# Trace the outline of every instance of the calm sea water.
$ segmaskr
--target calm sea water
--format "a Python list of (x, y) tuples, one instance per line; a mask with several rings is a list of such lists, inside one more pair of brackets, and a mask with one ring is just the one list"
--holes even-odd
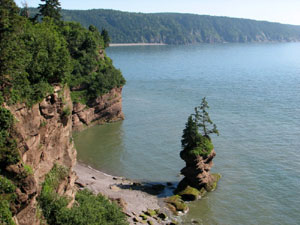
[(217, 125), (221, 135), (213, 138), (216, 152), (214, 172), (220, 172), (223, 176), (216, 191), (208, 194), (204, 199), (190, 204), (190, 212), (183, 219), (183, 224), (190, 224), (191, 219), (196, 219), (202, 224), (300, 224), (300, 43), (286, 43), (284, 44), (233, 44), (182, 46), (154, 46), (112, 47), (107, 50), (108, 54), (127, 79), (127, 83), (123, 90), (123, 108), (126, 118), (123, 122), (95, 127), (76, 135), (75, 142), (80, 160), (108, 173), (147, 181), (164, 182), (169, 181), (178, 182), (178, 175), (184, 163), (179, 156), (181, 135), (187, 118), (193, 111), (194, 107), (200, 104), (202, 97), (206, 96), (210, 107), (210, 117)]

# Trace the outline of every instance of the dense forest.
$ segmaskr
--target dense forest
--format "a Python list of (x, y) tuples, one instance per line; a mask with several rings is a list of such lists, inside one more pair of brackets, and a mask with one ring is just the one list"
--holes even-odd
[[(90, 10), (62, 10), (63, 19), (67, 21), (75, 21), (80, 22), (83, 26), (88, 27), (91, 23), (99, 29), (105, 28), (108, 32), (111, 38), (111, 43), (155, 43), (178, 44), (207, 43), (240, 42), (259, 42), (274, 41), (279, 42), (296, 41), (300, 41), (300, 26), (287, 25), (262, 21), (257, 21), (253, 20), (201, 15), (172, 13), (155, 13), (149, 14), (124, 12), (112, 10), (96, 9)], [(31, 9), (31, 14), (35, 13), (34, 9)]]

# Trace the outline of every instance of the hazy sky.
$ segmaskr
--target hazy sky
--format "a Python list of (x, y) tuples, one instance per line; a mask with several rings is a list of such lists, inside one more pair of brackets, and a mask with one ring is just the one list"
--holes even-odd
[[(114, 9), (133, 12), (179, 12), (200, 14), (246, 18), (291, 24), (300, 25), (300, 0), (147, 0), (149, 1), (141, 0), (60, 0), (63, 9), (88, 9), (97, 8)], [(39, 0), (27, 0), (28, 6), (37, 7), (40, 2)], [(16, 0), (16, 2), (20, 7), (23, 0)]]

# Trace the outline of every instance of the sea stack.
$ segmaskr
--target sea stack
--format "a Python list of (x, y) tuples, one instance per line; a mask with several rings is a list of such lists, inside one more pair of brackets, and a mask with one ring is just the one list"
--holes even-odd
[(200, 106), (195, 108), (195, 113), (190, 115), (183, 131), (182, 142), (182, 150), (180, 153), (180, 157), (185, 161), (186, 165), (181, 171), (181, 173), (184, 177), (179, 183), (175, 193), (180, 196), (183, 201), (191, 201), (201, 198), (206, 192), (215, 190), (217, 183), (220, 178), (220, 174), (211, 174), (210, 171), (213, 165), (213, 159), (216, 155), (210, 136), (212, 134), (220, 135), (215, 125), (211, 120), (208, 114), (207, 110), (209, 107), (205, 98), (203, 98)]
[(210, 171), (213, 165), (213, 159), (216, 155), (214, 148), (209, 155), (201, 155), (191, 154), (185, 150), (181, 151), (180, 155), (182, 159), (186, 162), (186, 166), (181, 170), (181, 174), (185, 177), (180, 181), (176, 190), (176, 193), (181, 196), (182, 200), (189, 201), (195, 200), (200, 198), (208, 191), (213, 191), (216, 187), (217, 183), (220, 178), (220, 174), (211, 174)]

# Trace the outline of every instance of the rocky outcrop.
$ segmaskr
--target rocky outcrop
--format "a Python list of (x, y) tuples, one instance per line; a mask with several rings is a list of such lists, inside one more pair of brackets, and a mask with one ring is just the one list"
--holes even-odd
[(180, 154), (181, 158), (186, 162), (186, 166), (181, 170), (181, 174), (185, 177), (180, 182), (175, 192), (182, 197), (183, 200), (195, 200), (200, 198), (208, 191), (213, 191), (216, 187), (217, 182), (220, 178), (220, 174), (211, 174), (210, 171), (213, 165), (213, 159), (216, 155), (214, 149), (207, 155), (203, 155), (191, 154), (187, 151), (183, 150)]
[[(39, 224), (39, 219), (37, 216), (37, 198), (41, 190), (42, 184), (47, 173), (52, 169), (55, 164), (59, 164), (71, 169), (69, 175), (59, 186), (58, 193), (66, 195), (74, 199), (75, 193), (75, 184), (76, 176), (72, 169), (76, 162), (76, 151), (72, 139), (72, 103), (69, 90), (60, 86), (54, 86), (54, 93), (48, 96), (40, 103), (35, 105), (30, 108), (26, 107), (25, 104), (18, 104), (10, 107), (6, 106), (15, 117), (15, 127), (13, 136), (17, 141), (18, 148), (23, 162), (16, 165), (10, 166), (6, 169), (9, 174), (15, 177), (21, 177), (19, 187), (16, 191), (17, 197), (17, 203), (14, 212), (17, 224), (22, 225), (32, 225)], [(22, 177), (26, 168), (31, 168), (31, 173), (26, 172), (26, 176)]]
[(74, 103), (72, 121), (73, 119), (73, 131), (79, 131), (96, 124), (103, 124), (103, 123), (119, 121), (124, 119), (124, 115), (122, 111), (122, 87), (118, 88), (114, 88), (108, 93), (104, 95), (97, 98), (86, 105), (79, 103)]

